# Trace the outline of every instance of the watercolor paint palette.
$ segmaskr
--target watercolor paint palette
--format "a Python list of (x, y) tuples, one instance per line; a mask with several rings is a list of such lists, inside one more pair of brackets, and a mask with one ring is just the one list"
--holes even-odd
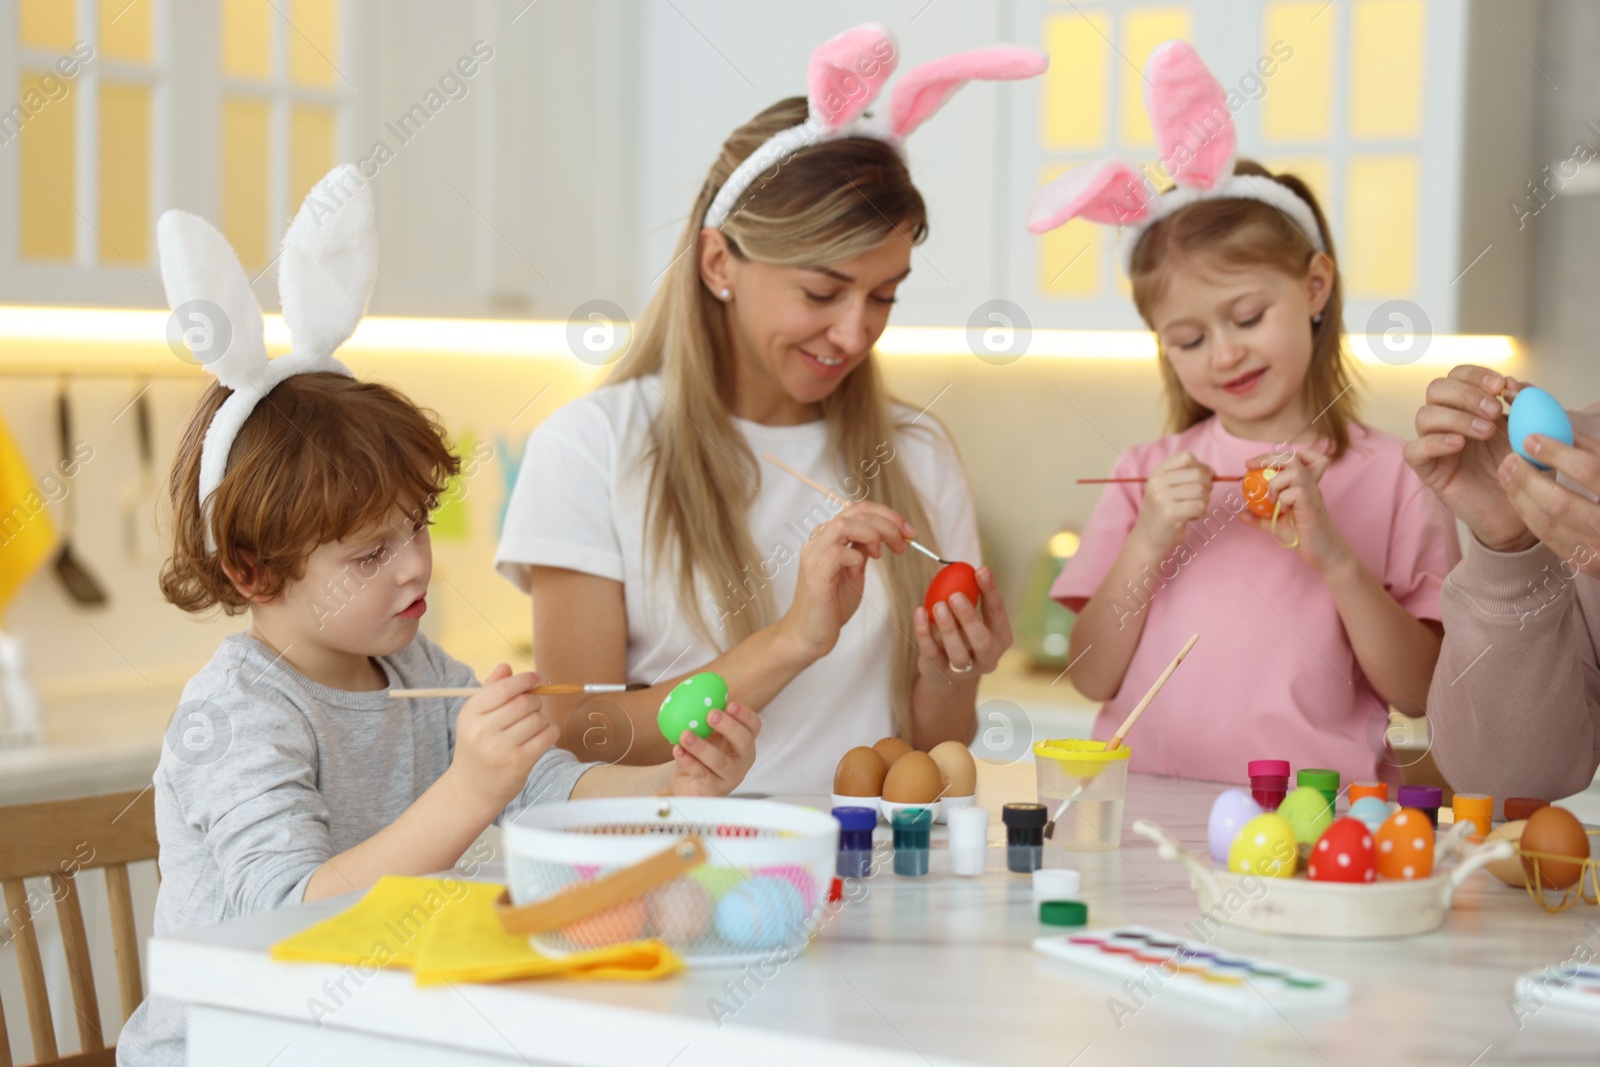
[(1035, 951), (1113, 979), (1122, 986), (1129, 1014), (1150, 1002), (1168, 999), (1220, 1010), (1247, 1020), (1328, 1016), (1341, 1014), (1349, 1002), (1349, 986), (1344, 981), (1280, 964), (1224, 951), (1145, 927), (1125, 926), (1108, 929), (1034, 939)]
[(1582, 1013), (1592, 1018), (1600, 1017), (1600, 968), (1593, 966), (1563, 966), (1545, 968), (1520, 975), (1515, 982), (1515, 998), (1524, 1014), (1518, 1016), (1520, 1020), (1547, 1006)]

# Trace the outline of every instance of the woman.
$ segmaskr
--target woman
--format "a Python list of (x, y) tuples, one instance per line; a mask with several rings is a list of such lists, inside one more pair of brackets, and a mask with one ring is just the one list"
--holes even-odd
[[(731, 134), (696, 199), (670, 269), (606, 386), (556, 412), (532, 434), (509, 508), (496, 566), (533, 597), (535, 662), (549, 679), (648, 682), (650, 689), (605, 700), (570, 698), (546, 701), (547, 714), (564, 725), (564, 744), (587, 757), (659, 762), (671, 752), (654, 719), (665, 694), (684, 676), (706, 669), (721, 674), (739, 700), (763, 713), (762, 746), (744, 788), (756, 793), (825, 792), (835, 763), (849, 749), (894, 733), (918, 749), (974, 736), (977, 683), (1012, 643), (1010, 623), (991, 571), (979, 568), (980, 606), (957, 597), (930, 617), (919, 605), (936, 565), (906, 544), (913, 537), (948, 559), (978, 560), (980, 551), (971, 497), (955, 448), (935, 418), (888, 399), (873, 350), (927, 227), (926, 209), (895, 146), (878, 135), (836, 137), (773, 155), (774, 135), (851, 121), (867, 103), (847, 100), (843, 116), (817, 90), (818, 55), (856, 45), (853, 72), (876, 84), (894, 67), (893, 39), (862, 27), (829, 41), (812, 59), (812, 98), (787, 98)], [(843, 508), (760, 457), (769, 452), (852, 502)], [(762, 175), (745, 189), (738, 165), (756, 152)]]
[(1451, 784), (1464, 791), (1558, 799), (1588, 788), (1600, 763), (1600, 573), (1600, 422), (1600, 404), (1570, 414), (1576, 433), (1575, 448), (1532, 434), (1524, 446), (1557, 476), (1544, 475), (1510, 449), (1502, 398), (1513, 399), (1522, 385), (1514, 379), (1478, 366), (1460, 366), (1431, 383), (1416, 419), (1417, 438), (1406, 446), (1406, 457), (1422, 479), (1471, 531), (1465, 555), (1447, 579), (1440, 603), (1446, 634), (1427, 703), (1436, 761)]

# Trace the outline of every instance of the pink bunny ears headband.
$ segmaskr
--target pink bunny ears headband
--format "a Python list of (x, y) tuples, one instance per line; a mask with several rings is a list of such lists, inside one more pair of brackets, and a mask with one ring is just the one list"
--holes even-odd
[(1039, 235), (1079, 217), (1101, 224), (1122, 226), (1121, 263), (1126, 271), (1140, 239), (1148, 226), (1199, 200), (1213, 198), (1253, 199), (1270, 205), (1286, 216), (1318, 251), (1326, 253), (1328, 247), (1311, 206), (1289, 188), (1269, 178), (1234, 174), (1236, 132), (1223, 88), (1188, 42), (1170, 40), (1153, 51), (1144, 69), (1146, 105), (1161, 155), (1161, 163), (1177, 187), (1164, 195), (1156, 195), (1148, 177), (1126, 161), (1111, 159), (1071, 169), (1038, 190), (1028, 213), (1029, 231)]
[(365, 311), (376, 277), (376, 235), (371, 190), (355, 168), (347, 164), (336, 167), (311, 190), (287, 231), (279, 259), (278, 278), (283, 316), (294, 343), (291, 354), (268, 360), (263, 319), (246, 274), (225, 237), (201, 217), (175, 210), (163, 212), (157, 227), (160, 268), (168, 304), (179, 314), (203, 318), (219, 351), (201, 350), (184, 334), (196, 357), (232, 392), (215, 413), (203, 439), (199, 480), (199, 501), (207, 517), (207, 547), (216, 550), (209, 522), (210, 498), (222, 480), (234, 440), (256, 405), (281, 381), (300, 373), (331, 372), (354, 376), (332, 353), (351, 336)]
[(886, 28), (870, 22), (846, 31), (820, 45), (810, 57), (807, 73), (809, 112), (806, 122), (776, 134), (742, 162), (725, 181), (707, 211), (703, 226), (721, 229), (752, 184), (798, 150), (845, 137), (868, 137), (888, 143), (900, 150), (904, 138), (937, 112), (956, 91), (971, 80), (1016, 80), (1034, 77), (1046, 70), (1049, 58), (1034, 49), (1010, 45), (999, 45), (953, 54), (920, 66), (906, 74), (894, 87), (886, 116), (863, 116), (895, 69), (899, 56), (898, 44)]

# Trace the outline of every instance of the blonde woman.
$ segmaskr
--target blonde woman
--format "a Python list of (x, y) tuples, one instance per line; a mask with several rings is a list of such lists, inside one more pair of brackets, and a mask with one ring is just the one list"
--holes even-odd
[[(631, 347), (603, 387), (557, 411), (533, 432), (511, 500), (495, 565), (532, 596), (534, 660), (548, 679), (651, 682), (651, 689), (611, 698), (547, 698), (546, 713), (564, 726), (563, 745), (589, 757), (659, 762), (672, 751), (654, 721), (663, 697), (682, 677), (705, 669), (720, 673), (739, 700), (762, 713), (762, 748), (743, 788), (756, 793), (825, 792), (842, 753), (893, 733), (919, 749), (974, 736), (976, 687), (1012, 642), (1011, 626), (990, 570), (979, 568), (980, 605), (958, 599), (929, 618), (920, 601), (937, 565), (906, 545), (914, 537), (946, 558), (979, 562), (980, 550), (970, 491), (954, 445), (934, 417), (888, 398), (873, 349), (927, 229), (926, 209), (894, 144), (873, 132), (790, 147), (769, 167), (772, 141), (819, 122), (814, 58), (811, 98), (786, 98), (730, 135), (696, 198), (669, 270), (637, 328)], [(853, 502), (843, 508), (760, 458), (767, 451)]]

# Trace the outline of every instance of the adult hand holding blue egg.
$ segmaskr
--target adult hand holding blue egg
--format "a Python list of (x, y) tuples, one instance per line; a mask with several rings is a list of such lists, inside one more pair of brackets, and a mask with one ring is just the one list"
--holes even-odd
[(1574, 444), (1573, 429), (1569, 418), (1559, 402), (1547, 392), (1535, 386), (1524, 386), (1512, 402), (1508, 418), (1507, 432), (1515, 451), (1541, 470), (1549, 470), (1548, 466), (1529, 455), (1525, 447), (1526, 438), (1535, 433), (1560, 442), (1570, 447)]

